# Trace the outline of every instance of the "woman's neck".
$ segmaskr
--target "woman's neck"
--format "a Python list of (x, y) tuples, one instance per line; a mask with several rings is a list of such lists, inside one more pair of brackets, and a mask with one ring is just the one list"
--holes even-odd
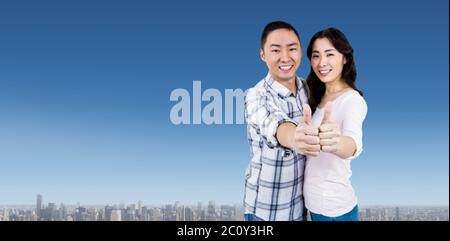
[(343, 93), (347, 90), (351, 88), (349, 85), (342, 81), (334, 81), (325, 84), (326, 89), (324, 95), (321, 100), (321, 101), (318, 106), (319, 108), (323, 108), (326, 103), (330, 101), (333, 101)]
[(332, 95), (337, 94), (350, 87), (345, 82), (341, 80), (339, 81), (335, 81), (324, 84), (326, 85), (325, 95)]

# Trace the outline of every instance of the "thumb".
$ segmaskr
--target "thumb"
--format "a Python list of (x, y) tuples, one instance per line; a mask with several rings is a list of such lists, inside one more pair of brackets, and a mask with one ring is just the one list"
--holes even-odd
[(323, 118), (321, 124), (325, 124), (328, 123), (331, 115), (331, 103), (329, 102), (328, 101), (325, 105), (324, 109), (324, 113)]
[(303, 107), (303, 111), (304, 115), (303, 118), (303, 122), (307, 124), (307, 125), (311, 125), (311, 111), (312, 113), (310, 106), (308, 104), (304, 104)]

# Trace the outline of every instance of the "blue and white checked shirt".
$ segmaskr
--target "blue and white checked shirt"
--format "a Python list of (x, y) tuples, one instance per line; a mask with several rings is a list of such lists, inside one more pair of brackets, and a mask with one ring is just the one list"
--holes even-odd
[(303, 220), (305, 214), (302, 189), (303, 183), (303, 175), (306, 157), (282, 146), (278, 142), (276, 136), (277, 127), (284, 122), (291, 122), (297, 125), (299, 120), (303, 115), (302, 104), (307, 103), (307, 97), (303, 81), (297, 76), (297, 93), (295, 97), (292, 92), (272, 78), (270, 73), (254, 87), (248, 90), (245, 99), (245, 115), (247, 123), (247, 131), (248, 139), (251, 149), (251, 160), (245, 175), (245, 192), (244, 201), (245, 213), (252, 213), (265, 220), (273, 221), (280, 220)]

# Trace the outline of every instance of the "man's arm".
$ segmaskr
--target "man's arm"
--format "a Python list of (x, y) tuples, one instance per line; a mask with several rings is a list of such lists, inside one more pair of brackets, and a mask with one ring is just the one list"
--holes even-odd
[(278, 126), (276, 136), (278, 141), (282, 146), (295, 150), (295, 140), (294, 138), (296, 129), (296, 125), (290, 122), (287, 122), (283, 123)]
[[(245, 107), (247, 124), (255, 128), (260, 136), (264, 139), (269, 147), (273, 148), (280, 144), (277, 137), (278, 127), (290, 123), (295, 127), (294, 121), (289, 118), (274, 102), (270, 95), (268, 95), (265, 93), (254, 89), (250, 89), (247, 94), (245, 100)], [(283, 145), (287, 145), (285, 141)], [(282, 137), (283, 141), (286, 139)]]

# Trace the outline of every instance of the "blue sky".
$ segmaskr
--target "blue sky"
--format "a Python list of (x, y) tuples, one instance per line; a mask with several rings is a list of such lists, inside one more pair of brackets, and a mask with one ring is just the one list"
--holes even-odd
[(369, 109), (364, 126), (364, 152), (353, 164), (353, 183), (361, 204), (418, 205), (449, 205), (448, 95), (449, 69), (448, 1), (325, 1), (263, 1), (258, 3), (238, 1), (168, 1), (164, 3), (153, 3), (146, 1), (3, 1), (0, 7), (0, 204), (33, 204), (37, 193), (44, 195), (44, 202), (98, 204), (142, 201), (148, 204), (205, 202), (215, 199), (217, 203), (242, 203), (245, 171), (250, 157), (245, 125), (172, 125), (169, 116), (171, 107), (176, 104), (168, 99), (172, 90), (182, 88), (192, 91), (192, 80), (202, 80), (202, 89), (248, 89), (266, 75), (268, 69), (259, 58), (259, 36), (265, 24), (274, 20), (284, 20), (294, 25), (300, 33), (304, 56), (298, 75), (305, 78), (310, 70), (305, 50), (311, 36), (323, 28), (333, 26), (342, 30), (353, 45), (358, 72), (357, 84), (364, 92)]

